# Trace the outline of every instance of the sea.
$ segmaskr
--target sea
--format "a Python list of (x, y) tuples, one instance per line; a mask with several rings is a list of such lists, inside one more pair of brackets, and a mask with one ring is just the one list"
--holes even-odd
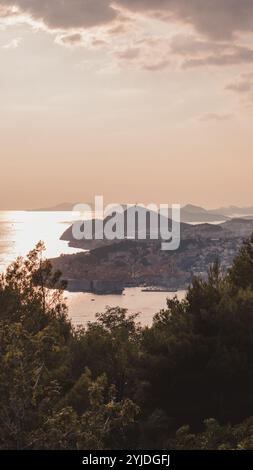
[[(72, 212), (44, 212), (22, 211), (0, 211), (0, 272), (4, 272), (8, 265), (19, 256), (25, 256), (28, 252), (34, 248), (37, 242), (43, 241), (46, 247), (45, 256), (49, 258), (59, 257), (62, 254), (72, 254), (82, 250), (69, 247), (67, 242), (60, 240), (61, 235), (66, 229), (76, 218), (76, 214)], [(173, 298), (176, 294), (180, 300), (185, 297), (185, 291), (173, 292), (145, 292), (140, 288), (129, 288), (124, 291), (123, 295), (98, 295), (87, 293), (73, 293), (65, 292), (65, 296), (68, 307), (68, 314), (75, 326), (86, 326), (88, 322), (94, 321), (97, 313), (103, 312), (108, 307), (119, 307), (127, 309), (129, 313), (139, 313), (139, 320), (142, 325), (151, 325), (155, 314), (166, 307), (166, 302), (167, 298)]]

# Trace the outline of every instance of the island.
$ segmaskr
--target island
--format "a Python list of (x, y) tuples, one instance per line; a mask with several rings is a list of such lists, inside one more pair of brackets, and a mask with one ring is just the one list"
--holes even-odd
[[(68, 241), (71, 246), (80, 248), (84, 251), (71, 255), (63, 255), (51, 260), (54, 269), (61, 271), (63, 278), (68, 283), (68, 290), (78, 292), (93, 292), (97, 294), (121, 294), (126, 287), (141, 287), (145, 288), (169, 290), (185, 289), (191, 282), (194, 276), (200, 276), (206, 278), (210, 265), (216, 261), (220, 263), (222, 270), (226, 271), (231, 265), (245, 238), (253, 232), (253, 219), (232, 219), (220, 224), (198, 224), (194, 225), (181, 223), (181, 241), (180, 248), (175, 251), (162, 251), (160, 240), (140, 240), (136, 239), (112, 240), (84, 240), (78, 241), (73, 239), (71, 226), (62, 234), (62, 239)], [(171, 221), (167, 220), (170, 226)]]

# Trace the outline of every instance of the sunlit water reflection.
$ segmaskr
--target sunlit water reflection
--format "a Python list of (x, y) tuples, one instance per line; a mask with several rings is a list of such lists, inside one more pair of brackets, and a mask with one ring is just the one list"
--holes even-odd
[(7, 212), (0, 212), (0, 270), (3, 271), (9, 263), (13, 261), (18, 256), (25, 256), (36, 244), (40, 240), (44, 241), (46, 248), (45, 256), (50, 257), (56, 257), (63, 253), (74, 253), (79, 250), (70, 248), (66, 242), (59, 240), (62, 233), (75, 218), (75, 214), (71, 212), (27, 212), (13, 211)]

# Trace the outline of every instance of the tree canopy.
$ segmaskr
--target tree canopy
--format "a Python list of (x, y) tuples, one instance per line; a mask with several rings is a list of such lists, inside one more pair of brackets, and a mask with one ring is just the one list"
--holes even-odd
[(74, 328), (70, 322), (59, 273), (54, 273), (49, 262), (43, 259), (43, 244), (39, 243), (25, 258), (18, 258), (7, 270), (0, 280), (0, 449), (56, 449), (201, 448), (228, 448), (253, 449), (253, 441), (253, 296), (253, 238), (246, 241), (228, 273), (222, 275), (218, 262), (210, 268), (208, 280), (195, 278), (182, 302), (175, 298), (167, 301), (167, 308), (155, 314), (152, 327), (140, 327), (137, 315), (129, 315), (125, 309), (109, 308), (85, 328)]

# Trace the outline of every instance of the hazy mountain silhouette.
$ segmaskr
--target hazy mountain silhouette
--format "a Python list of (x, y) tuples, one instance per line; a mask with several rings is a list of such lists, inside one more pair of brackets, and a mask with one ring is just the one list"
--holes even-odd
[(209, 211), (211, 213), (215, 215), (218, 214), (222, 214), (230, 218), (241, 217), (252, 216), (253, 218), (253, 206), (247, 207), (241, 207), (233, 206), (234, 205), (227, 207), (223, 207)]
[[(244, 218), (252, 216), (253, 218), (253, 207), (238, 207), (233, 205), (226, 207), (221, 207), (216, 209), (208, 210), (202, 207), (191, 204), (187, 204), (181, 208), (181, 221), (185, 223), (205, 223), (224, 222), (232, 218)], [(56, 205), (42, 208), (35, 209), (31, 209), (28, 211), (51, 212), (55, 212), (72, 211), (74, 207), (77, 203), (64, 202)], [(88, 203), (89, 206), (94, 209), (94, 203)], [(121, 205), (124, 209), (128, 208), (126, 204)], [(132, 207), (136, 207), (133, 204)], [(170, 218), (172, 216), (170, 213)]]
[(201, 207), (190, 204), (189, 204), (181, 208), (181, 221), (183, 222), (194, 223), (192, 222), (199, 223), (224, 222), (227, 218), (222, 212), (218, 213), (212, 213), (212, 212)]
[[(64, 203), (59, 203), (58, 205), (47, 207), (35, 209), (31, 209), (28, 211), (47, 212), (63, 212), (72, 211), (73, 209), (77, 203), (63, 202)], [(91, 206), (91, 208), (93, 207), (93, 203), (89, 203), (87, 204)]]

